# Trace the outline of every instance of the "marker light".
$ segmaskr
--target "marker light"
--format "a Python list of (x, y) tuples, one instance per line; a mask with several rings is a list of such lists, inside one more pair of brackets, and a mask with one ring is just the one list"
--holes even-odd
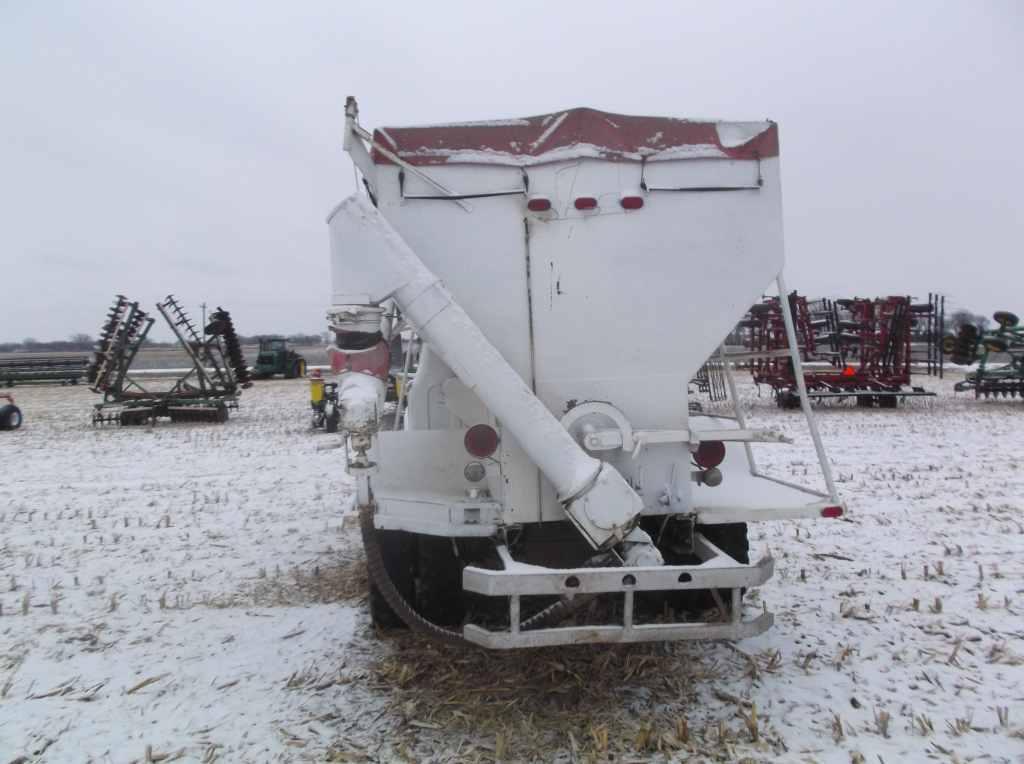
[(551, 202), (549, 198), (541, 196), (534, 196), (529, 199), (527, 203), (527, 208), (533, 212), (541, 212), (551, 210)]
[(500, 440), (498, 434), (491, 426), (484, 424), (477, 424), (467, 430), (464, 437), (464, 445), (468, 453), (477, 458), (489, 458), (497, 449)]
[(644, 204), (644, 200), (643, 197), (635, 195), (627, 195), (621, 197), (620, 202), (621, 207), (626, 210), (634, 210), (642, 208)]
[(726, 451), (725, 444), (720, 441), (702, 441), (693, 455), (694, 460), (699, 467), (706, 470), (716, 467), (724, 460)]
[(596, 197), (579, 197), (575, 199), (574, 205), (577, 210), (583, 211), (596, 209), (598, 205)]
[(829, 506), (821, 509), (821, 516), (825, 518), (836, 518), (841, 517), (845, 512), (841, 506)]

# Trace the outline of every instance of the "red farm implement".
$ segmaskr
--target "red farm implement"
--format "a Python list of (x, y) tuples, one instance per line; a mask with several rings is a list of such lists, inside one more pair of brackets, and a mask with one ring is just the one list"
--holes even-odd
[[(810, 300), (793, 292), (788, 297), (793, 318), (796, 341), (804, 364), (804, 379), (809, 397), (821, 400), (855, 398), (858, 406), (894, 408), (902, 397), (935, 395), (911, 384), (911, 364), (923, 363), (928, 374), (941, 373), (942, 356), (939, 340), (943, 308), (941, 297), (930, 295), (927, 303), (913, 303), (909, 297), (896, 296), (874, 299)], [(743, 343), (752, 356), (751, 369), (755, 383), (770, 385), (780, 407), (795, 408), (800, 404), (792, 361), (786, 356), (789, 346), (783, 313), (778, 297), (771, 297), (754, 306), (739, 326)]]

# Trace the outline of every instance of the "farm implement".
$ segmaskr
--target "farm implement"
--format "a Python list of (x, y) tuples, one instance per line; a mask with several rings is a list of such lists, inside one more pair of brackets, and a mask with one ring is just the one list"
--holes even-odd
[(29, 382), (58, 382), (62, 384), (77, 384), (85, 374), (90, 359), (86, 356), (28, 356), (28, 357), (0, 360), (0, 383), (9, 387)]
[(169, 295), (156, 306), (191, 363), (191, 367), (161, 391), (145, 385), (131, 373), (131, 365), (156, 320), (137, 304), (118, 295), (107, 315), (86, 377), (92, 391), (103, 395), (103, 402), (95, 405), (92, 420), (94, 424), (140, 425), (163, 417), (175, 421), (197, 421), (222, 423), (227, 420), (229, 409), (236, 408), (240, 392), (251, 385), (247, 367), (229, 313), (218, 306), (201, 334), (175, 298)]
[[(929, 374), (942, 373), (942, 357), (937, 340), (943, 309), (943, 298), (932, 294), (926, 303), (913, 303), (909, 297), (896, 296), (874, 299), (809, 300), (793, 291), (788, 297), (797, 349), (806, 365), (803, 376), (809, 397), (819, 400), (855, 398), (859, 407), (895, 408), (901, 398), (935, 395), (911, 384), (911, 363), (922, 362)], [(751, 358), (751, 370), (755, 383), (770, 385), (779, 407), (796, 408), (800, 405), (793, 365), (788, 356), (790, 345), (779, 297), (770, 297), (753, 306), (739, 326), (744, 345)]]
[(943, 350), (954, 364), (962, 365), (978, 364), (977, 369), (966, 374), (965, 379), (954, 386), (955, 391), (973, 390), (976, 397), (1024, 397), (1024, 328), (1015, 314), (1005, 311), (998, 311), (993, 316), (998, 328), (989, 332), (971, 324), (959, 325), (956, 335), (947, 335), (943, 340)]

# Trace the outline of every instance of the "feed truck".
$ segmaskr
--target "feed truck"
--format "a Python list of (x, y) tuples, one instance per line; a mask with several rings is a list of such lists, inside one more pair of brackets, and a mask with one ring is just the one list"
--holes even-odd
[[(531, 118), (364, 130), (353, 98), (347, 101), (344, 142), (366, 190), (343, 200), (328, 216), (333, 289), (328, 318), (348, 472), (352, 476), (370, 577), (371, 615), (380, 627), (406, 626), (439, 639), (507, 649), (576, 643), (745, 638), (770, 628), (773, 614), (760, 608), (744, 617), (743, 593), (772, 577), (772, 557), (749, 562), (747, 522), (839, 516), (843, 515), (805, 391), (799, 393), (824, 476), (825, 493), (761, 474), (750, 444), (790, 442), (776, 432), (749, 428), (740, 409), (705, 415), (690, 412), (686, 384), (710, 355), (731, 366), (753, 354), (726, 354), (720, 342), (773, 280), (785, 295), (778, 130), (773, 122), (723, 122), (628, 116), (581, 108)], [(400, 428), (381, 426), (391, 341), (396, 332), (412, 329), (422, 345)], [(799, 354), (789, 356), (802, 382)]]

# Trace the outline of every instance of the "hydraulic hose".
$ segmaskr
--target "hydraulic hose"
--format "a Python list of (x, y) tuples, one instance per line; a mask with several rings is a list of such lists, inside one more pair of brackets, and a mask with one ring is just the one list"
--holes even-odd
[(384, 599), (394, 612), (411, 630), (442, 642), (450, 644), (464, 644), (465, 640), (460, 632), (450, 630), (433, 623), (417, 613), (401, 594), (393, 582), (387, 570), (373, 521), (374, 504), (366, 504), (359, 508), (360, 525), (370, 579), (377, 587)]
[[(447, 644), (465, 644), (465, 640), (460, 632), (445, 628), (430, 621), (415, 611), (398, 590), (388, 573), (373, 521), (374, 504), (366, 504), (359, 508), (360, 529), (367, 560), (368, 572), (371, 580), (393, 611), (411, 630)], [(564, 598), (520, 623), (521, 630), (539, 629), (557, 624), (575, 612), (579, 607), (593, 599), (594, 595), (579, 595), (571, 599)]]

